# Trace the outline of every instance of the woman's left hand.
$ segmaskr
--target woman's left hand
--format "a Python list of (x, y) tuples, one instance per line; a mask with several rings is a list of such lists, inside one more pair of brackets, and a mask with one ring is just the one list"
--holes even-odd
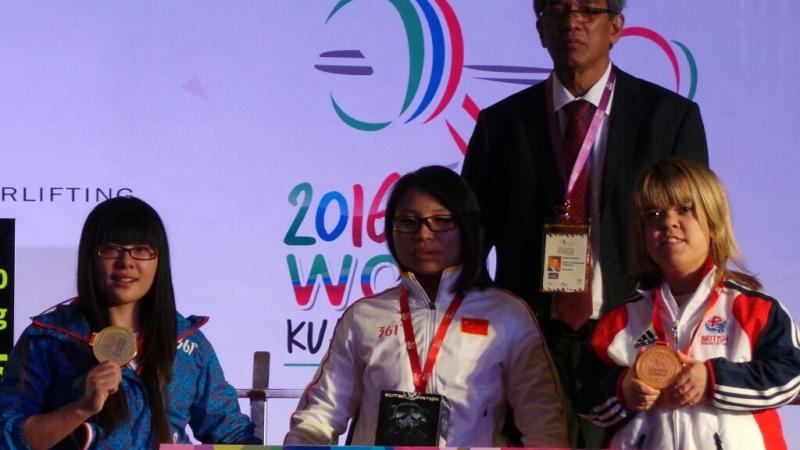
[(708, 371), (705, 363), (697, 360), (679, 351), (677, 353), (680, 362), (685, 366), (668, 389), (668, 393), (673, 407), (678, 408), (695, 405), (704, 400), (708, 384)]

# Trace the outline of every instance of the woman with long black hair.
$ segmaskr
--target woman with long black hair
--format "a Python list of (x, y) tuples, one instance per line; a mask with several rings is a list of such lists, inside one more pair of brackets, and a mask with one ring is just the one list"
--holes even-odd
[(176, 311), (166, 230), (157, 212), (142, 200), (131, 197), (119, 197), (102, 202), (89, 215), (84, 225), (78, 251), (78, 296), (34, 318), (11, 352), (0, 389), (0, 448), (155, 448), (161, 443), (190, 442), (184, 430), (189, 424), (196, 439), (210, 443), (257, 443), (250, 420), (240, 412), (234, 389), (226, 382), (212, 346), (199, 329), (208, 319), (196, 316), (184, 317)]

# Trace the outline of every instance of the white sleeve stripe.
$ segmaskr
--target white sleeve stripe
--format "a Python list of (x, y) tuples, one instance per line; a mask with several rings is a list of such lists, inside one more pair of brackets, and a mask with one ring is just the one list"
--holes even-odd
[[(751, 407), (747, 407), (734, 405), (729, 405), (725, 403), (721, 403), (715, 400), (712, 404), (718, 408), (723, 410), (734, 411), (751, 411), (755, 408)], [(759, 409), (767, 409), (767, 407), (762, 408), (756, 408)]]
[(789, 402), (795, 397), (800, 390), (800, 386), (799, 386), (791, 391), (786, 392), (779, 396), (774, 396), (770, 398), (753, 398), (731, 397), (726, 396), (715, 393), (714, 396), (715, 401), (723, 405), (729, 405), (733, 407), (738, 405), (752, 410), (753, 407), (764, 408), (776, 407)]
[(795, 348), (800, 348), (800, 331), (794, 321), (791, 314), (787, 310), (781, 302), (777, 302), (779, 306), (780, 306), (784, 313), (789, 319), (791, 326), (792, 332), (792, 336), (793, 344)]
[(781, 406), (786, 403), (767, 404), (748, 406), (741, 405), (728, 403), (716, 400), (711, 403), (715, 406), (720, 409), (732, 411), (750, 411), (777, 408)]
[(581, 415), (581, 416), (595, 424), (604, 427), (608, 426), (613, 425), (625, 419), (627, 415), (626, 413), (619, 414), (621, 415), (614, 416), (613, 420), (609, 420), (605, 421), (601, 420), (594, 416), (590, 415)]
[[(625, 417), (624, 410), (618, 402), (613, 408), (605, 412), (605, 414), (599, 415), (597, 417), (598, 420), (605, 422), (609, 422), (616, 417), (620, 416)], [(613, 420), (614, 422), (617, 420)]]
[(606, 410), (607, 409), (612, 408), (619, 403), (617, 398), (616, 396), (612, 396), (607, 400), (603, 403), (592, 408), (593, 411), (601, 412)]
[(720, 394), (726, 394), (730, 396), (737, 397), (764, 398), (770, 398), (784, 393), (788, 391), (795, 390), (800, 386), (800, 375), (798, 375), (781, 386), (777, 386), (761, 390), (722, 385), (717, 385), (715, 395)]
[(794, 320), (790, 318), (790, 319), (793, 331), (792, 335), (793, 337), (793, 343), (795, 347), (796, 348), (800, 348), (800, 331), (797, 326), (794, 322)]
[(592, 413), (587, 415), (581, 415), (584, 417), (598, 424), (605, 426), (616, 423), (625, 418), (627, 414), (625, 410), (618, 401), (616, 397), (612, 397), (602, 404), (592, 408)]

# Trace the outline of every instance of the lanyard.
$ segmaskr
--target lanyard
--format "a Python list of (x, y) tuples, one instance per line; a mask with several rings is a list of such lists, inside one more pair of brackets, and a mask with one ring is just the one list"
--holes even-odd
[(553, 73), (546, 81), (545, 94), (549, 128), (555, 154), (558, 161), (558, 167), (562, 180), (566, 182), (565, 199), (569, 198), (569, 194), (574, 187), (587, 161), (595, 140), (604, 120), (607, 107), (614, 87), (616, 76), (616, 70), (612, 68), (602, 94), (599, 106), (596, 109), (573, 166), (571, 173), (567, 178), (564, 156), (563, 142), (559, 128), (559, 122), (554, 109), (553, 98)]
[[(662, 324), (660, 311), (667, 311), (667, 307), (661, 293), (661, 284), (653, 290), (653, 298), (652, 321), (653, 327), (659, 342), (666, 342), (663, 323)], [(682, 353), (689, 355), (691, 351), (692, 345), (699, 329), (715, 306), (719, 298), (721, 290), (721, 285), (717, 285), (710, 293), (706, 301), (706, 307), (700, 320), (693, 330), (688, 344)], [(678, 341), (677, 330), (675, 330), (675, 347), (678, 348)]]
[(456, 295), (447, 310), (438, 327), (428, 353), (425, 365), (424, 370), (421, 369), (419, 357), (410, 313), (408, 297), (408, 289), (402, 288), (400, 297), (401, 319), (404, 331), (405, 341), (413, 374), (413, 380), (416, 392), (425, 394), (427, 386), (430, 377), (441, 346), (448, 328), (457, 310), (461, 304), (465, 296), (463, 292)]

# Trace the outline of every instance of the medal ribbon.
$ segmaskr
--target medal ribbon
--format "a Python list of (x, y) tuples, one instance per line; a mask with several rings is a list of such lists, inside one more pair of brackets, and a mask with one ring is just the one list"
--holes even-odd
[[(660, 285), (653, 290), (653, 298), (652, 321), (653, 327), (657, 337), (657, 342), (662, 343), (666, 343), (664, 328), (661, 318), (661, 311), (667, 311), (667, 307), (661, 293), (662, 285)], [(721, 283), (713, 288), (706, 300), (706, 307), (699, 323), (694, 327), (688, 344), (683, 351), (684, 354), (690, 355), (692, 345), (695, 339), (700, 326), (705, 322), (706, 318), (715, 306), (719, 298), (721, 291)], [(678, 346), (677, 335), (675, 345)]]
[(414, 383), (416, 392), (425, 394), (431, 373), (448, 328), (457, 310), (461, 304), (464, 298), (464, 293), (458, 293), (453, 299), (439, 325), (429, 349), (425, 364), (424, 371), (420, 366), (420, 361), (418, 352), (410, 313), (408, 295), (408, 289), (402, 288), (400, 298), (401, 320), (404, 332), (406, 346), (412, 370)]
[(614, 87), (616, 76), (616, 70), (612, 67), (601, 97), (600, 104), (596, 109), (570, 174), (568, 178), (565, 170), (563, 144), (558, 119), (554, 110), (553, 97), (553, 72), (546, 81), (545, 95), (551, 139), (558, 163), (557, 165), (562, 179), (566, 184), (565, 195), (565, 202), (571, 192), (587, 161), (596, 138), (605, 117), (605, 113)]

